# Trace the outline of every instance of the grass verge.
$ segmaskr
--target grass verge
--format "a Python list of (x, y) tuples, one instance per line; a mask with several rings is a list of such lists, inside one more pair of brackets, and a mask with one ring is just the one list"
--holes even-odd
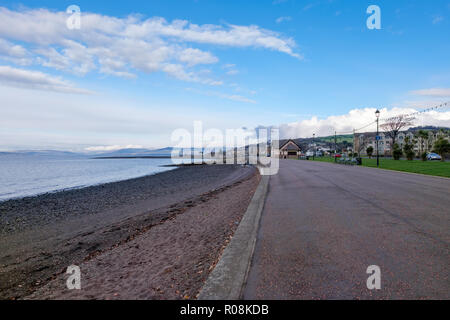
[[(380, 168), (390, 170), (422, 174), (436, 176), (446, 177), (450, 178), (450, 162), (430, 161), (425, 161), (415, 160), (411, 161), (405, 160), (397, 160), (380, 158)], [(376, 168), (376, 159), (368, 159), (362, 158), (362, 165), (368, 167), (372, 167)], [(314, 162), (315, 161), (328, 162), (334, 162), (334, 158), (324, 157), (319, 158), (315, 158)]]

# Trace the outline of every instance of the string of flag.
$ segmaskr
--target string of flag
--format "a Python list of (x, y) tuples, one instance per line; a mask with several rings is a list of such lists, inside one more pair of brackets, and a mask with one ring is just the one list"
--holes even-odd
[(418, 111), (408, 114), (401, 115), (385, 119), (381, 120), (383, 121), (387, 121), (386, 122), (394, 120), (401, 118), (412, 118), (418, 115), (428, 112), (436, 110), (447, 107), (448, 103), (449, 102), (445, 102), (445, 103), (424, 109), (425, 110)]
[(376, 121), (372, 121), (374, 122), (371, 122), (367, 124), (360, 128), (353, 130), (355, 131), (343, 132), (337, 132), (335, 133), (341, 135), (346, 134), (353, 134), (355, 132), (360, 131), (376, 123)]
[[(441, 104), (433, 106), (434, 107), (429, 107), (420, 111), (418, 111), (408, 114), (399, 115), (394, 117), (379, 119), (380, 122), (387, 122), (395, 120), (401, 118), (406, 119), (410, 119), (421, 114), (432, 111), (447, 107), (450, 103), (450, 102), (446, 102)], [(335, 132), (336, 135), (344, 135), (351, 134), (355, 133), (375, 124), (376, 124), (377, 121), (373, 121), (353, 131), (343, 132)]]

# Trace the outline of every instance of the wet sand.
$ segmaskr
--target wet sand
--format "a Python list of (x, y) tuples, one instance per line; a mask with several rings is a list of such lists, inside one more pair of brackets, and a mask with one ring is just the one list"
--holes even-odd
[[(80, 189), (3, 202), (0, 203), (0, 299), (33, 298), (74, 298), (171, 299), (195, 297), (210, 269), (218, 258), (223, 247), (236, 228), (256, 188), (259, 177), (254, 167), (222, 165), (184, 167), (155, 175)], [(65, 270), (71, 263), (82, 267), (82, 284), (85, 289), (78, 292), (66, 292), (64, 279), (61, 285)], [(164, 270), (170, 277), (159, 274)]]

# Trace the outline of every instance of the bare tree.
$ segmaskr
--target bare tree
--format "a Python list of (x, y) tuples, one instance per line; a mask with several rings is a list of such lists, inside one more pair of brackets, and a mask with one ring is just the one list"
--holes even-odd
[(355, 143), (354, 150), (358, 152), (358, 156), (361, 156), (362, 150), (363, 152), (370, 142), (370, 138), (367, 135), (361, 134), (359, 136), (355, 137), (354, 145)]
[(391, 150), (393, 150), (393, 147), (396, 142), (396, 139), (401, 130), (412, 125), (413, 125), (413, 120), (416, 118), (405, 116), (406, 115), (402, 115), (388, 119), (385, 123), (381, 124), (381, 128), (384, 130), (388, 137), (392, 139), (392, 146)]

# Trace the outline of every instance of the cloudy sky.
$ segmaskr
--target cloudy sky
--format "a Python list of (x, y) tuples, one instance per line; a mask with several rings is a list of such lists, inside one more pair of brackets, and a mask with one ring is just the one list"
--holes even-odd
[[(373, 120), (376, 108), (381, 109), (382, 117), (411, 112), (450, 101), (450, 41), (450, 2), (444, 0), (424, 1), (400, 0), (375, 2), (381, 9), (381, 30), (369, 30), (366, 25), (368, 7), (374, 1), (326, 0), (306, 1), (282, 0), (254, 1), (172, 0), (130, 1), (3, 1), (0, 5), (0, 150), (48, 148), (75, 150), (111, 149), (128, 146), (163, 147), (171, 144), (171, 133), (178, 128), (191, 129), (194, 120), (202, 120), (204, 129), (213, 128), (223, 129), (279, 125), (282, 137), (304, 137), (313, 135), (329, 135), (358, 128)], [(428, 124), (450, 126), (450, 111), (448, 106), (416, 118), (416, 125)], [(71, 5), (77, 5), (81, 10), (80, 29), (76, 28), (76, 17), (65, 11)]]

